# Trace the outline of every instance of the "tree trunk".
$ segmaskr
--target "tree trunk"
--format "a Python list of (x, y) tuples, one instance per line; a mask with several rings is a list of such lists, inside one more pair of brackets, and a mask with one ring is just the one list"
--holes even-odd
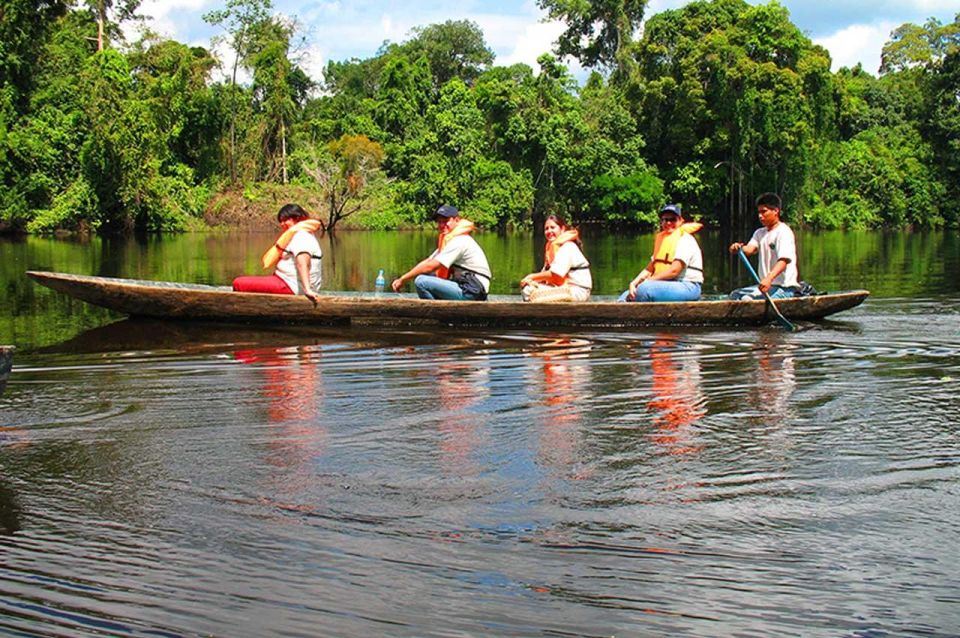
[(103, 2), (98, 3), (97, 19), (98, 31), (97, 41), (98, 45), (98, 52), (102, 52), (104, 49), (104, 40), (105, 8)]
[(281, 144), (281, 164), (282, 182), (284, 185), (288, 183), (287, 166), (286, 141), (285, 136), (285, 124), (283, 119), (281, 117), (281, 126), (280, 130)]
[(237, 184), (236, 163), (235, 159), (236, 153), (236, 134), (235, 130), (236, 114), (236, 78), (239, 60), (241, 53), (241, 44), (243, 36), (242, 30), (241, 33), (235, 41), (235, 58), (232, 71), (231, 84), (231, 101), (230, 140), (230, 155), (229, 159), (230, 181), (231, 185)]

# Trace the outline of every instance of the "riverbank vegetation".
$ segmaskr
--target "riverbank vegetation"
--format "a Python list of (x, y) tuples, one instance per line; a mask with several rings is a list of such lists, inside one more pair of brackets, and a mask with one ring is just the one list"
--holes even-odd
[[(769, 189), (783, 194), (790, 221), (825, 228), (857, 227), (956, 226), (960, 219), (960, 17), (949, 23), (904, 24), (892, 33), (877, 77), (859, 67), (832, 72), (828, 51), (810, 42), (777, 2), (752, 7), (743, 0), (703, 0), (647, 17), (644, 0), (540, 1), (541, 8), (569, 25), (552, 52), (541, 55), (537, 70), (525, 65), (498, 66), (477, 25), (463, 20), (419, 27), (403, 42), (386, 44), (370, 58), (329, 62), (322, 79), (309, 77), (299, 64), (297, 22), (272, 12), (269, 0), (229, 0), (205, 17), (237, 59), (218, 60), (209, 48), (191, 47), (144, 30), (134, 43), (122, 40), (121, 25), (137, 18), (138, 0), (7, 0), (0, 14), (0, 227), (9, 231), (157, 231), (246, 224), (272, 215), (284, 192), (293, 193), (331, 227), (392, 228), (420, 224), (440, 202), (452, 202), (485, 227), (525, 226), (555, 209), (578, 221), (653, 223), (659, 203), (676, 200), (705, 221), (722, 226), (753, 225), (752, 197)], [(561, 57), (574, 57), (592, 73), (580, 87)]]

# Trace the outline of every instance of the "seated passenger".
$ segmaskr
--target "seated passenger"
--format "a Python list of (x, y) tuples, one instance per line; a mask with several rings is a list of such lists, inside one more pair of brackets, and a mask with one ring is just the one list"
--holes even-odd
[(484, 251), (470, 235), (475, 228), (473, 223), (461, 217), (457, 209), (449, 205), (441, 205), (434, 214), (439, 232), (438, 247), (432, 254), (392, 282), (391, 287), (397, 293), (409, 279), (415, 278), (414, 283), (418, 296), (423, 299), (460, 300), (486, 301), (490, 283), (491, 273)]
[(322, 280), (321, 265), (322, 251), (314, 233), (323, 226), (319, 220), (311, 219), (306, 211), (296, 204), (287, 204), (278, 211), (277, 218), (283, 232), (261, 258), (264, 269), (275, 267), (274, 274), (263, 276), (240, 276), (233, 280), (233, 290), (239, 292), (282, 294), (302, 294), (316, 304), (318, 297), (316, 290), (321, 287)]
[(735, 254), (740, 248), (747, 257), (759, 252), (759, 284), (736, 289), (730, 293), (729, 297), (736, 300), (747, 299), (762, 299), (765, 292), (773, 299), (797, 296), (799, 288), (795, 237), (792, 230), (780, 218), (782, 204), (779, 196), (774, 193), (763, 193), (756, 200), (759, 219), (763, 227), (756, 230), (751, 238), (746, 244), (735, 242), (729, 246), (730, 254)]
[(660, 210), (660, 225), (662, 230), (656, 236), (653, 256), (645, 268), (630, 282), (629, 289), (622, 294), (617, 301), (628, 302), (694, 301), (699, 299), (703, 280), (702, 255), (699, 245), (692, 235), (703, 227), (698, 223), (684, 223), (679, 205), (669, 203)]
[(524, 301), (544, 302), (575, 301), (587, 301), (591, 295), (592, 279), (588, 262), (583, 253), (578, 231), (567, 226), (563, 219), (552, 213), (546, 219), (544, 226), (544, 235), (546, 239), (544, 265), (541, 271), (529, 274), (520, 281), (521, 295)]

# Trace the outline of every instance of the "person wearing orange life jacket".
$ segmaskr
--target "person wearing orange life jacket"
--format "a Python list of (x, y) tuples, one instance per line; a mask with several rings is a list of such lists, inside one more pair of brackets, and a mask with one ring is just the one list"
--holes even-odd
[(310, 218), (307, 212), (297, 204), (286, 204), (278, 211), (277, 218), (283, 232), (261, 258), (264, 269), (275, 267), (274, 274), (263, 276), (240, 276), (233, 280), (233, 290), (239, 292), (282, 294), (302, 294), (315, 303), (319, 300), (316, 290), (320, 288), (322, 283), (321, 263), (322, 251), (314, 233), (323, 227), (321, 221)]
[(546, 240), (544, 266), (541, 271), (529, 274), (520, 281), (521, 295), (524, 301), (587, 301), (591, 295), (592, 279), (588, 262), (581, 249), (578, 230), (568, 227), (562, 218), (555, 214), (547, 215), (544, 225), (544, 235)]
[(473, 223), (461, 217), (458, 209), (449, 205), (441, 205), (433, 215), (439, 231), (438, 248), (429, 256), (392, 282), (391, 288), (398, 293), (408, 280), (413, 279), (418, 296), (423, 299), (486, 301), (492, 274), (484, 252), (471, 235), (475, 227)]
[(648, 264), (630, 283), (629, 289), (620, 296), (619, 302), (680, 301), (694, 301), (699, 299), (703, 280), (702, 254), (699, 245), (692, 235), (703, 226), (698, 223), (684, 223), (679, 204), (667, 204), (660, 210), (660, 226), (662, 230), (656, 236), (653, 256)]

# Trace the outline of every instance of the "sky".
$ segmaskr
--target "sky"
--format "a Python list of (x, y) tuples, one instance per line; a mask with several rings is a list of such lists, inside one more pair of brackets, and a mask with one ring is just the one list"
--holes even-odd
[[(534, 0), (407, 0), (273, 0), (275, 12), (297, 19), (306, 38), (299, 63), (314, 80), (322, 80), (322, 71), (328, 61), (372, 57), (385, 41), (401, 42), (409, 38), (412, 27), (453, 20), (471, 19), (483, 30), (488, 45), (494, 52), (498, 66), (523, 62), (537, 70), (536, 57), (550, 49), (563, 28), (561, 23), (549, 21)], [(862, 63), (864, 69), (874, 74), (878, 72), (881, 50), (893, 29), (907, 22), (921, 24), (932, 17), (949, 24), (960, 11), (960, 0), (779, 0), (789, 11), (793, 22), (812, 40), (830, 51), (834, 70)], [(151, 18), (148, 24), (154, 31), (190, 45), (211, 47), (211, 37), (220, 32), (203, 21), (203, 13), (224, 7), (224, 0), (143, 0), (141, 13)], [(651, 0), (645, 15), (683, 6), (687, 0)], [(584, 80), (585, 72), (572, 60), (564, 60), (576, 77)], [(752, 4), (760, 4), (760, 0), (747, 0)]]

